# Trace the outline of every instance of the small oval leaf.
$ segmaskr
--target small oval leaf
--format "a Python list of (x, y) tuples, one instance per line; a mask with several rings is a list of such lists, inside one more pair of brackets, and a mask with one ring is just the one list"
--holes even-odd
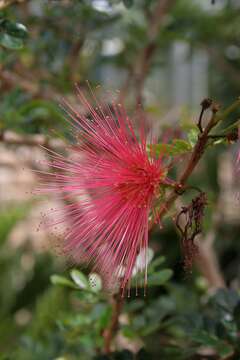
[(50, 278), (50, 279), (52, 283), (52, 284), (57, 285), (65, 286), (70, 287), (75, 289), (76, 288), (74, 284), (74, 283), (71, 282), (71, 281), (64, 277), (57, 275), (52, 275)]
[(23, 40), (19, 38), (15, 37), (12, 36), (6, 33), (0, 33), (0, 45), (1, 45), (6, 48), (10, 49), (15, 50), (21, 49), (23, 46)]
[(89, 283), (87, 278), (83, 273), (76, 269), (73, 269), (70, 273), (70, 275), (72, 279), (77, 286), (82, 289), (89, 289)]
[(27, 29), (24, 25), (20, 23), (16, 23), (12, 21), (6, 20), (0, 26), (11, 36), (19, 38), (24, 39), (27, 37), (28, 33)]

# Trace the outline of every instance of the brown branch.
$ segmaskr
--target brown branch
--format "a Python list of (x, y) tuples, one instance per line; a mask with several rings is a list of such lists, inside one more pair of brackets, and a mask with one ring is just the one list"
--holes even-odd
[(111, 302), (112, 304), (112, 315), (109, 327), (105, 330), (103, 335), (104, 339), (104, 352), (106, 353), (110, 353), (111, 351), (111, 346), (113, 338), (118, 328), (119, 324), (119, 317), (124, 303), (124, 299), (121, 295), (120, 293), (117, 294), (112, 296)]
[(122, 87), (120, 95), (121, 102), (123, 101), (126, 91), (124, 90), (128, 89), (130, 83), (133, 81), (136, 92), (136, 105), (142, 103), (142, 94), (145, 80), (150, 68), (152, 58), (157, 48), (157, 37), (160, 30), (163, 25), (164, 18), (174, 4), (176, 0), (158, 0), (158, 1), (152, 12), (147, 14), (148, 22), (148, 35), (147, 33), (148, 40), (147, 44), (138, 55), (136, 59), (136, 63), (130, 69), (125, 83)]
[(143, 50), (138, 57), (138, 60), (136, 65), (135, 80), (136, 92), (137, 92), (136, 96), (137, 104), (142, 103), (142, 95), (145, 79), (149, 71), (150, 66), (152, 58), (157, 48), (157, 44), (156, 40), (160, 29), (163, 25), (163, 21), (166, 15), (175, 2), (175, 0), (159, 0), (157, 4), (149, 17), (148, 24), (148, 37), (149, 41), (147, 45)]
[[(216, 122), (216, 114), (213, 114), (212, 118), (211, 119), (206, 127), (203, 132), (199, 134), (199, 137), (197, 142), (193, 150), (192, 154), (188, 163), (185, 169), (177, 182), (178, 184), (179, 189), (184, 188), (185, 184), (195, 168), (205, 151), (205, 147), (208, 141), (208, 135), (212, 128), (216, 125), (215, 120)], [(164, 203), (164, 205), (160, 210), (158, 216), (160, 218), (161, 218), (168, 212), (175, 201), (178, 197), (179, 196), (179, 192), (175, 189), (171, 191), (171, 192)]]
[[(198, 140), (194, 148), (191, 156), (189, 161), (182, 174), (177, 182), (179, 189), (184, 188), (188, 179), (192, 173), (205, 152), (207, 143), (209, 138), (209, 134), (213, 127), (215, 127), (218, 123), (226, 118), (229, 114), (237, 109), (240, 105), (240, 98), (239, 98), (223, 112), (221, 114), (217, 114), (218, 107), (213, 103), (212, 109), (213, 113), (211, 118), (209, 122), (203, 132), (199, 134)], [(164, 205), (160, 210), (158, 215), (160, 219), (168, 212), (179, 195), (175, 188), (170, 193), (164, 203)], [(150, 225), (153, 226), (153, 223)]]
[[(217, 115), (218, 106), (212, 104), (212, 116), (206, 127), (203, 132), (199, 134), (198, 140), (193, 150), (192, 154), (188, 163), (185, 169), (179, 179), (178, 183), (178, 187), (184, 189), (187, 181), (205, 152), (209, 137), (209, 134), (213, 127), (215, 127), (219, 122), (223, 120), (232, 112), (237, 109), (240, 105), (240, 99), (238, 99), (224, 111), (221, 114)], [(205, 242), (200, 245), (198, 261), (198, 266), (203, 275), (206, 277), (211, 288), (224, 287), (225, 283), (220, 271), (218, 263), (213, 247), (213, 236), (210, 232)], [(168, 196), (165, 202), (158, 215), (160, 219), (168, 212), (175, 201), (181, 194), (174, 188)], [(154, 224), (152, 222), (151, 226)]]

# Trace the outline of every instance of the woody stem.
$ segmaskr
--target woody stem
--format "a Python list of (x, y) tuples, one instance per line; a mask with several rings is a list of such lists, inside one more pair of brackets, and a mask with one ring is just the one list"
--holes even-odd
[[(212, 116), (204, 130), (199, 134), (197, 143), (196, 143), (189, 161), (186, 166), (183, 172), (180, 176), (177, 182), (178, 186), (184, 188), (188, 179), (196, 167), (205, 152), (209, 138), (209, 133), (219, 122), (224, 120), (228, 115), (237, 109), (240, 105), (240, 97), (222, 113), (218, 115), (217, 112), (217, 107), (214, 103), (212, 106)], [(168, 212), (175, 201), (179, 195), (175, 189), (173, 189), (168, 196), (164, 204), (160, 210), (158, 216), (160, 220)], [(150, 228), (154, 225), (151, 223)]]
[(111, 346), (112, 340), (114, 335), (118, 329), (119, 321), (119, 317), (124, 303), (124, 299), (121, 295), (120, 293), (113, 295), (111, 300), (112, 310), (112, 314), (110, 323), (109, 327), (105, 330), (103, 335), (104, 339), (104, 352), (106, 353), (110, 353), (111, 351)]

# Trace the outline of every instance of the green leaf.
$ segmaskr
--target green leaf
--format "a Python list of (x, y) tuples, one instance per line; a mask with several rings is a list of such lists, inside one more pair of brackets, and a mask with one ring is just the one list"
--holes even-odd
[(162, 270), (157, 272), (149, 276), (148, 281), (148, 286), (156, 286), (165, 284), (172, 276), (173, 275), (173, 271), (170, 269), (164, 269)]
[(205, 345), (211, 347), (216, 347), (219, 341), (219, 339), (215, 336), (210, 334), (205, 331), (200, 331), (202, 330), (195, 332), (191, 337), (193, 341), (202, 345)]
[(52, 283), (52, 284), (57, 285), (65, 286), (70, 287), (74, 289), (76, 289), (76, 286), (71, 281), (66, 278), (62, 276), (56, 275), (52, 275), (50, 278), (50, 279)]
[(199, 132), (197, 128), (193, 128), (195, 129), (192, 129), (189, 131), (187, 137), (188, 135), (188, 140), (192, 147), (194, 147), (198, 140), (198, 136)]
[(192, 335), (192, 340), (193, 340), (198, 343), (205, 346), (211, 347), (216, 350), (219, 356), (224, 359), (234, 353), (233, 347), (229, 344), (227, 342), (223, 341), (214, 335), (210, 334), (205, 331), (199, 331)]
[(6, 33), (0, 33), (0, 45), (1, 45), (6, 48), (16, 50), (20, 49), (23, 47), (23, 43), (24, 44), (22, 39), (15, 37), (12, 36)]
[(28, 34), (27, 28), (22, 24), (20, 23), (16, 23), (12, 21), (6, 19), (2, 21), (0, 25), (0, 29), (1, 27), (3, 32), (4, 31), (8, 34), (14, 37), (18, 38), (23, 39), (27, 38)]
[(223, 309), (227, 312), (229, 313), (233, 311), (235, 307), (238, 303), (239, 301), (239, 297), (236, 291), (233, 290), (219, 289), (214, 296), (213, 300), (219, 307)]
[(226, 134), (235, 129), (239, 127), (237, 126), (240, 126), (240, 120), (238, 120), (232, 124), (224, 129), (221, 133), (222, 134)]
[(172, 143), (174, 147), (174, 151), (177, 153), (186, 153), (192, 150), (192, 147), (190, 143), (182, 139), (174, 139), (172, 142)]
[(127, 308), (129, 312), (133, 312), (141, 310), (144, 306), (145, 304), (143, 300), (141, 299), (136, 299), (128, 303), (127, 304)]
[(142, 331), (141, 330), (141, 335), (145, 337), (146, 336), (148, 336), (153, 333), (157, 331), (161, 325), (161, 323), (160, 322), (156, 322), (154, 323), (149, 324), (145, 326), (144, 327)]
[(89, 289), (89, 283), (87, 277), (81, 272), (76, 269), (73, 269), (70, 273), (70, 275), (72, 279), (77, 286), (82, 289)]
[[(168, 144), (163, 143), (159, 144), (151, 145), (151, 147), (156, 153), (156, 155), (160, 155), (158, 154), (165, 155), (169, 155), (176, 156), (185, 154), (191, 151), (192, 149), (192, 147), (190, 143), (182, 139), (174, 139), (173, 138), (172, 143)], [(151, 150), (150, 148), (149, 151)]]
[(158, 267), (164, 263), (165, 262), (165, 258), (164, 256), (160, 256), (156, 258), (151, 262), (150, 261), (149, 268), (150, 272), (154, 271), (154, 269)]

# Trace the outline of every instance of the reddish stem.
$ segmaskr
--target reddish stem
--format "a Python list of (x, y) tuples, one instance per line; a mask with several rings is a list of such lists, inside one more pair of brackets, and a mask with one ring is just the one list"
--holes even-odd
[(119, 323), (119, 317), (124, 303), (124, 299), (121, 295), (120, 293), (113, 295), (111, 300), (112, 308), (112, 315), (109, 327), (105, 330), (103, 335), (104, 339), (104, 353), (110, 353), (111, 351), (111, 346), (113, 338), (115, 334), (118, 329)]

